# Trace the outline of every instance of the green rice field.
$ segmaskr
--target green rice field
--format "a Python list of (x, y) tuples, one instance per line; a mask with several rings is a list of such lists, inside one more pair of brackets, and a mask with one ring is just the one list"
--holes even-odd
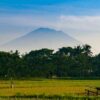
[(31, 80), (14, 80), (11, 82), (10, 80), (4, 81), (6, 80), (1, 80), (0, 83), (0, 97), (10, 97), (19, 96), (26, 97), (31, 96), (29, 97), (34, 96), (52, 96), (50, 97), (55, 96), (81, 96), (79, 97), (83, 96), (87, 96), (85, 94), (85, 89), (89, 88), (90, 87), (100, 87), (100, 80), (64, 80), (48, 79), (35, 79)]

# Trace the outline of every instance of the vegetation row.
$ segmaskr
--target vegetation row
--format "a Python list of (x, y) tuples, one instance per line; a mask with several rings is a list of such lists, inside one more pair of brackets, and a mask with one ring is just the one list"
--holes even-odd
[(91, 50), (91, 46), (87, 45), (72, 47), (63, 47), (61, 48), (57, 51), (56, 52), (53, 50), (46, 48), (38, 50), (33, 50), (28, 53), (24, 54), (25, 55), (20, 55), (19, 51), (17, 49), (14, 53), (13, 51), (8, 52), (0, 51), (0, 78), (5, 78), (3, 79), (12, 78), (30, 78), (35, 77), (52, 78), (62, 77), (73, 78), (92, 78), (90, 77), (96, 78), (100, 77), (100, 54), (94, 55), (93, 55)]

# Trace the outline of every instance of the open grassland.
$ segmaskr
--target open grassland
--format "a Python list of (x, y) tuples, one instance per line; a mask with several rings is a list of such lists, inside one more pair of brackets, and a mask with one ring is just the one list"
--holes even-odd
[(0, 81), (0, 96), (8, 96), (23, 95), (38, 95), (42, 94), (49, 95), (67, 95), (65, 94), (70, 95), (80, 95), (84, 93), (86, 88), (89, 86), (96, 87), (100, 87), (100, 80), (50, 80), (44, 79), (42, 80), (30, 80), (32, 81), (26, 80), (13, 80), (13, 88), (9, 87), (11, 86), (11, 81)]

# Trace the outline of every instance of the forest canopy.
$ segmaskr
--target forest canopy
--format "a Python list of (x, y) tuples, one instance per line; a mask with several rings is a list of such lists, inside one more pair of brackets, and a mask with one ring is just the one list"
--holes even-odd
[(91, 49), (91, 46), (86, 44), (87, 45), (72, 47), (63, 47), (58, 50), (59, 51), (53, 52), (55, 51), (47, 48), (45, 48), (38, 50), (33, 50), (28, 53), (24, 54), (25, 55), (20, 55), (19, 51), (17, 49), (14, 53), (13, 51), (9, 52), (0, 51), (0, 78), (12, 78), (10, 77), (17, 78), (28, 78), (41, 77), (45, 78), (62, 77), (76, 77), (81, 78), (81, 77), (85, 78), (90, 77), (100, 77), (100, 54), (93, 56)]

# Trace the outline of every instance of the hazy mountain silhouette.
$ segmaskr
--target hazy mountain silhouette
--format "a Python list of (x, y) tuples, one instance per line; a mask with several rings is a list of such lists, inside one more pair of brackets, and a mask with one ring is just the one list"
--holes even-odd
[(61, 31), (57, 31), (53, 29), (47, 28), (39, 28), (25, 35), (20, 37), (5, 44), (1, 46), (1, 49), (4, 50), (18, 50), (22, 52), (26, 52), (32, 50), (44, 48), (48, 48), (57, 50), (59, 48), (66, 46), (75, 46), (81, 44), (81, 43), (67, 34), (65, 34), (65, 33)]

